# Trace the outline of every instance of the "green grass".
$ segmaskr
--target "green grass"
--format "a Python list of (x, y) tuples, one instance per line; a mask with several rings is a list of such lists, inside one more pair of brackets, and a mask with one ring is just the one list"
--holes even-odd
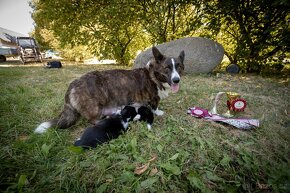
[[(130, 131), (116, 139), (93, 150), (83, 152), (72, 146), (74, 141), (88, 124), (85, 120), (81, 120), (72, 128), (65, 130), (58, 130), (52, 129), (44, 135), (37, 135), (33, 133), (36, 126), (40, 123), (58, 115), (62, 108), (65, 91), (72, 80), (91, 70), (111, 68), (113, 66), (75, 65), (56, 70), (34, 66), (26, 67), (19, 66), (15, 67), (0, 68), (0, 87), (1, 91), (0, 108), (1, 149), (0, 154), (0, 192), (138, 192), (290, 192), (290, 151), (289, 147), (290, 135), (289, 129), (290, 121), (289, 115), (290, 111), (289, 97), (290, 93), (289, 78), (270, 78), (252, 75), (242, 75), (232, 76), (223, 74), (219, 77), (212, 75), (183, 75), (180, 91), (161, 102), (160, 109), (166, 111), (164, 116), (155, 118), (152, 131), (147, 130), (146, 124), (140, 123), (132, 123)], [(246, 111), (241, 116), (259, 119), (262, 125), (258, 128), (250, 131), (240, 130), (216, 123), (194, 118), (186, 114), (188, 107), (197, 106), (210, 109), (212, 105), (211, 96), (220, 91), (234, 91), (239, 93), (249, 102)], [(133, 174), (136, 167), (148, 164), (148, 168), (141, 174)], [(219, 111), (226, 111), (224, 104), (219, 104)], [(155, 156), (156, 160), (148, 162)]]

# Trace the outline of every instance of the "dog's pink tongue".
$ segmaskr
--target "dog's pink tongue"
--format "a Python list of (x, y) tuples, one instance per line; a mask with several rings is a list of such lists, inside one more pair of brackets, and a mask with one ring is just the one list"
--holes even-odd
[(171, 87), (171, 91), (174, 93), (178, 92), (179, 88), (179, 84), (172, 84)]

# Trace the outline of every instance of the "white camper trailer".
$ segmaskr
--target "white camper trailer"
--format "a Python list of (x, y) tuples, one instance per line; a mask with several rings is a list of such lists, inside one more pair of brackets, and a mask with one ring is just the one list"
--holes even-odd
[(28, 61), (37, 61), (42, 62), (42, 57), (38, 46), (34, 38), (29, 37), (22, 34), (5, 29), (0, 27), (0, 62), (5, 62), (7, 57), (15, 56), (19, 56), (19, 57), (23, 64), (24, 64)]

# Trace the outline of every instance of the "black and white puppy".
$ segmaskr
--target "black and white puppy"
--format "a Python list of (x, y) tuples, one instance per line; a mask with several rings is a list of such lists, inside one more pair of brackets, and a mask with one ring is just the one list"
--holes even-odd
[(147, 127), (150, 131), (151, 130), (154, 119), (154, 115), (153, 114), (152, 109), (146, 106), (142, 106), (138, 108), (137, 113), (138, 113), (134, 118), (134, 120), (143, 121), (144, 121), (147, 123)]
[(94, 148), (98, 145), (109, 141), (116, 138), (128, 129), (128, 125), (129, 121), (131, 121), (136, 117), (137, 113), (135, 108), (131, 106), (125, 106), (120, 113), (121, 114), (112, 115), (112, 116), (101, 120), (95, 125), (91, 127), (86, 128), (86, 129), (80, 139), (79, 139), (73, 144), (76, 146), (80, 146), (86, 149), (90, 148), (90, 147)]
[(116, 138), (123, 133), (127, 131), (129, 122), (134, 120), (143, 121), (147, 122), (147, 126), (150, 131), (152, 123), (153, 125), (154, 116), (151, 108), (144, 106), (137, 107), (135, 106), (125, 106), (120, 113), (107, 118), (103, 119), (93, 126), (86, 129), (81, 138), (77, 140), (74, 144), (76, 146), (80, 146), (86, 149), (91, 147), (93, 148), (100, 144), (104, 143)]

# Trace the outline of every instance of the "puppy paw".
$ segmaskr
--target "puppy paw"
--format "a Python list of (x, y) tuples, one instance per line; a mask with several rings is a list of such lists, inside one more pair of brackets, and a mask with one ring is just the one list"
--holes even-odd
[(157, 108), (154, 112), (154, 114), (156, 114), (158, 116), (162, 116), (164, 113), (165, 112), (158, 109)]
[(141, 116), (142, 115), (138, 114), (133, 118), (133, 122), (134, 121), (140, 120)]

